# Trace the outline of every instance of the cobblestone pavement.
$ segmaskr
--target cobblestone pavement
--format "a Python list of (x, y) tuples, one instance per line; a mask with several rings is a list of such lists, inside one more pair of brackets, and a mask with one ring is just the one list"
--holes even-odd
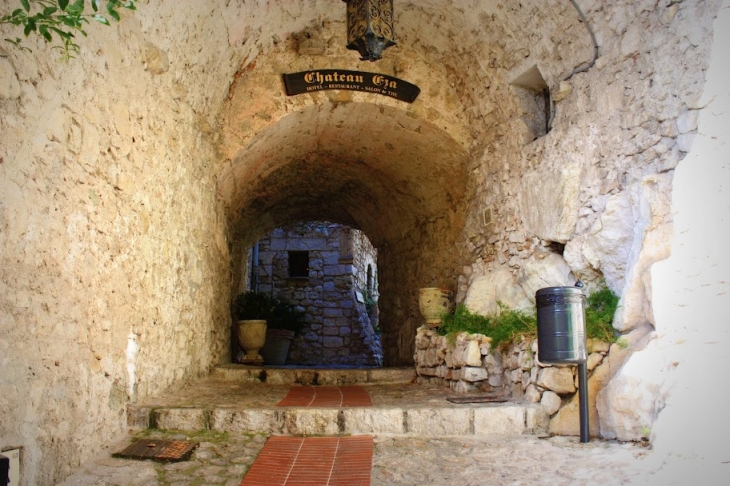
[[(375, 442), (372, 476), (372, 486), (401, 485), (574, 485), (671, 484), (655, 475), (660, 464), (647, 459), (652, 453), (647, 449), (636, 445), (594, 440), (587, 444), (580, 444), (576, 438), (557, 437), (542, 439), (532, 436), (484, 439), (464, 438), (447, 438), (389, 437), (377, 436)], [(190, 460), (177, 463), (161, 463), (111, 458), (111, 453), (121, 450), (131, 442), (132, 436), (112, 445), (95, 460), (85, 465), (60, 486), (153, 486), (214, 485), (237, 486), (266, 442), (265, 436), (206, 432), (194, 436), (155, 431), (143, 437), (200, 440), (200, 445)]]

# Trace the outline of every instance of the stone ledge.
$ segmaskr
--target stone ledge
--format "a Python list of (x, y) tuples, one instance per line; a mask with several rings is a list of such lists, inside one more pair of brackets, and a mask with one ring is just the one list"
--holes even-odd
[(218, 408), (213, 409), (164, 407), (160, 408), (130, 407), (129, 422), (143, 429), (145, 424), (164, 430), (186, 430), (190, 431), (209, 430), (243, 433), (263, 433), (269, 435), (349, 435), (366, 434), (433, 437), (450, 436), (471, 436), (480, 437), (503, 436), (517, 436), (525, 434), (543, 434), (547, 432), (548, 417), (539, 405), (513, 403), (496, 405), (478, 405), (472, 404), (432, 407), (294, 408), (240, 409)]

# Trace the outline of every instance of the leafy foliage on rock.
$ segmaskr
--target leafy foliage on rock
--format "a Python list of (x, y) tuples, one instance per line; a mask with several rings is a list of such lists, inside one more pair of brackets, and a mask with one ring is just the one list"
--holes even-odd
[[(136, 10), (136, 0), (90, 0), (92, 13), (86, 13), (86, 0), (18, 0), (19, 6), (9, 14), (0, 17), (0, 24), (10, 24), (24, 28), (23, 32), (26, 38), (33, 33), (39, 35), (47, 42), (55, 42), (54, 33), (60, 40), (62, 45), (56, 45), (52, 48), (61, 50), (63, 59), (73, 58), (79, 51), (79, 47), (76, 41), (76, 34), (87, 35), (83, 25), (92, 20), (108, 26), (110, 18), (116, 21), (120, 21), (119, 9)], [(22, 39), (17, 37), (13, 39), (7, 38), (5, 40), (23, 50), (32, 51), (22, 44)]]
[(500, 313), (496, 315), (485, 316), (472, 312), (463, 304), (458, 304), (453, 313), (444, 315), (439, 332), (445, 335), (462, 331), (482, 334), (492, 338), (492, 345), (497, 347), (501, 344), (506, 344), (513, 341), (519, 335), (536, 336), (536, 318), (534, 314), (526, 311), (510, 309), (500, 303)]
[[(537, 319), (534, 310), (514, 310), (499, 302), (500, 312), (495, 315), (485, 316), (472, 312), (463, 304), (457, 305), (454, 312), (444, 315), (439, 331), (443, 335), (449, 335), (462, 331), (483, 334), (492, 338), (492, 345), (496, 347), (513, 342), (517, 337), (522, 336), (537, 338)], [(585, 313), (586, 323), (586, 337), (610, 343), (616, 342), (617, 338), (614, 328), (612, 327), (613, 317), (616, 311), (619, 299), (610, 289), (603, 287), (587, 297)]]

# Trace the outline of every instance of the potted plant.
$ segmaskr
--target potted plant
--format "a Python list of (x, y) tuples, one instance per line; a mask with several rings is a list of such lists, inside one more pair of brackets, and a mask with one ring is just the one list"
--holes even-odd
[(263, 357), (258, 353), (265, 344), (267, 323), (273, 315), (278, 300), (264, 293), (248, 291), (241, 294), (234, 300), (232, 307), (234, 317), (237, 321), (236, 333), (239, 343), (246, 353), (241, 363), (259, 365), (263, 363)]
[(290, 346), (297, 333), (299, 333), (305, 322), (305, 316), (304, 312), (296, 308), (288, 302), (284, 300), (277, 300), (276, 304), (270, 317), (269, 325), (266, 334), (266, 341), (264, 347), (260, 350), (266, 364), (277, 365), (281, 365), (285, 364)]

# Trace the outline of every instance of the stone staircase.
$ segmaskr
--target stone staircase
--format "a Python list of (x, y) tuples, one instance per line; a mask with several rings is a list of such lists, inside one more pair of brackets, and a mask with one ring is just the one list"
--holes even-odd
[[(548, 416), (538, 404), (508, 402), (451, 404), (446, 398), (458, 396), (448, 388), (416, 383), (414, 368), (332, 369), (316, 369), (255, 367), (231, 364), (217, 367), (210, 377), (195, 382), (173, 394), (147, 399), (128, 408), (128, 425), (137, 430), (149, 428), (190, 431), (209, 430), (244, 433), (262, 433), (268, 435), (376, 435), (433, 437), (456, 436), (516, 436), (526, 434), (547, 434)], [(337, 387), (360, 386), (369, 393), (373, 406), (329, 407), (294, 406), (286, 407), (277, 406), (293, 386), (322, 386)]]

